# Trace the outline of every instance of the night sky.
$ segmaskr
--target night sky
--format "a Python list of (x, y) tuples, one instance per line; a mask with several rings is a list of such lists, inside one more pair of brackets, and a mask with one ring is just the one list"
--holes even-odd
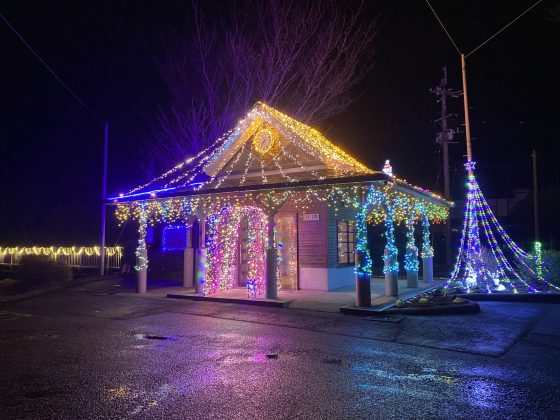
[[(103, 124), (78, 104), (35, 58), (5, 24), (0, 21), (0, 47), (2, 52), (0, 108), (0, 245), (92, 244), (98, 242), (103, 134)], [(167, 92), (154, 64), (165, 52), (167, 39), (183, 28), (189, 1), (5, 1), (0, 6), (0, 11), (86, 104), (110, 126), (108, 196), (120, 193), (145, 181), (140, 165), (139, 150), (160, 105), (167, 105)], [(441, 155), (435, 141), (434, 121), (440, 109), (429, 89), (439, 83), (442, 67), (447, 64), (450, 87), (461, 89), (459, 57), (423, 0), (393, 1), (368, 2), (372, 14), (379, 13), (382, 24), (376, 44), (375, 67), (359, 88), (364, 93), (348, 110), (317, 127), (328, 137), (373, 169), (380, 169), (385, 159), (390, 158), (396, 174), (431, 190), (442, 191)], [(560, 81), (560, 21), (548, 18), (547, 10), (558, 3), (544, 2), (468, 59), (473, 150), (481, 186), (488, 197), (509, 197), (514, 189), (531, 187), (531, 148), (536, 148), (539, 155), (539, 175), (542, 186), (559, 184)], [(469, 51), (531, 5), (532, 1), (432, 1), (462, 51)], [(464, 193), (464, 135), (451, 148), (453, 198), (460, 199)], [(450, 103), (450, 111), (459, 115), (450, 125), (454, 128), (462, 123), (462, 98)], [(108, 242), (114, 241), (119, 232), (112, 221)], [(220, 18), (220, 4), (213, 7), (214, 18)]]

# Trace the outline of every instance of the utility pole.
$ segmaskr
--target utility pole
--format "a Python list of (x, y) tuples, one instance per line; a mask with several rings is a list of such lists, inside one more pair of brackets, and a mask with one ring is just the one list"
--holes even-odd
[[(470, 130), (470, 124), (469, 111), (467, 89), (466, 71), (465, 54), (461, 53), (462, 74), (463, 92), (464, 111), (465, 117), (465, 132), (466, 136), (467, 158), (467, 162), (471, 163), (472, 159), (472, 152)], [(472, 174), (472, 169), (469, 165), (468, 172), (470, 174)]]
[(539, 223), (538, 200), (538, 194), (537, 171), (537, 154), (534, 148), (532, 152), (533, 172), (533, 191), (534, 213), (534, 229), (535, 241), (540, 241)]
[(105, 202), (106, 198), (107, 183), (107, 179), (108, 137), (108, 122), (105, 122), (104, 127), (104, 143), (103, 166), (102, 182), (101, 217), (101, 226), (100, 249), (100, 273), (102, 277), (105, 273), (105, 244), (106, 210), (106, 206)]
[[(441, 145), (443, 154), (444, 193), (444, 197), (448, 200), (451, 200), (450, 183), (449, 158), (449, 152), (448, 145), (454, 141), (455, 130), (448, 128), (448, 119), (450, 116), (447, 112), (447, 97), (458, 97), (459, 93), (447, 87), (447, 67), (443, 67), (443, 76), (439, 85), (434, 88), (430, 89), (430, 92), (436, 94), (441, 107), (440, 116), (435, 122), (439, 124), (439, 131), (436, 136), (436, 142)], [(445, 236), (446, 262), (448, 266), (451, 266), (452, 251), (450, 218), (448, 218), (446, 223)]]

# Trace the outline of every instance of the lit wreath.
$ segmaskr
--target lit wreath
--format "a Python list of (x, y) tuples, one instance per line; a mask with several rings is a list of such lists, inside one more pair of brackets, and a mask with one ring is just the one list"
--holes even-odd
[(254, 135), (252, 144), (255, 151), (260, 154), (265, 158), (271, 158), (279, 154), (279, 134), (276, 130), (271, 127), (263, 127)]

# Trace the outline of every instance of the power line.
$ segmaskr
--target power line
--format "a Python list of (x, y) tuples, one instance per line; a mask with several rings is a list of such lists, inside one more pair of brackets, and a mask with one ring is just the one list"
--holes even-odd
[(457, 45), (454, 41), (450, 34), (447, 30), (443, 23), (428, 0), (426, 0), (426, 2), (437, 20), (441, 26), (451, 42), (459, 54), (461, 54), (461, 52)]
[(540, 3), (543, 1), (539, 0), (521, 14), (506, 25), (485, 41), (475, 48), (472, 51), (465, 55), (465, 58), (469, 57), (472, 54), (502, 32), (503, 31), (510, 26), (527, 13)]
[(85, 102), (81, 100), (77, 94), (72, 90), (40, 56), (24, 38), (11, 24), (1, 13), (0, 17), (6, 24), (33, 54), (40, 62), (51, 74), (69, 93), (73, 96), (75, 100), (79, 102), (81, 106), (91, 114), (95, 118), (100, 121), (103, 121)]
[[(522, 13), (499, 30), (493, 35), (465, 55), (465, 59), (471, 55), (494, 38), (526, 14), (540, 3), (542, 2), (542, 0), (538, 0), (531, 6)], [(441, 26), (451, 42), (459, 54), (461, 54), (460, 50), (448, 31), (436, 12), (430, 3), (429, 0), (425, 0), (436, 19)]]

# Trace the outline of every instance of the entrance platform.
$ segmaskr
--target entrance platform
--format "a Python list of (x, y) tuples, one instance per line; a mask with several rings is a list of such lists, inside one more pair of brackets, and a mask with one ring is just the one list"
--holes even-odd
[[(148, 290), (150, 294), (156, 294), (165, 296), (169, 298), (230, 303), (235, 303), (261, 306), (284, 307), (295, 309), (329, 312), (339, 312), (341, 307), (355, 305), (355, 286), (351, 286), (333, 291), (299, 290), (278, 290), (278, 299), (267, 299), (263, 297), (249, 298), (245, 288), (234, 288), (207, 296), (196, 295), (193, 289), (174, 288), (170, 290), (169, 288)], [(399, 279), (399, 297), (384, 297), (385, 286), (382, 278), (373, 278), (371, 284), (372, 310), (381, 310), (393, 304), (398, 299), (406, 299), (436, 287), (443, 283), (444, 279), (437, 279), (433, 282), (427, 283), (419, 281), (419, 288), (406, 288), (407, 279)]]

